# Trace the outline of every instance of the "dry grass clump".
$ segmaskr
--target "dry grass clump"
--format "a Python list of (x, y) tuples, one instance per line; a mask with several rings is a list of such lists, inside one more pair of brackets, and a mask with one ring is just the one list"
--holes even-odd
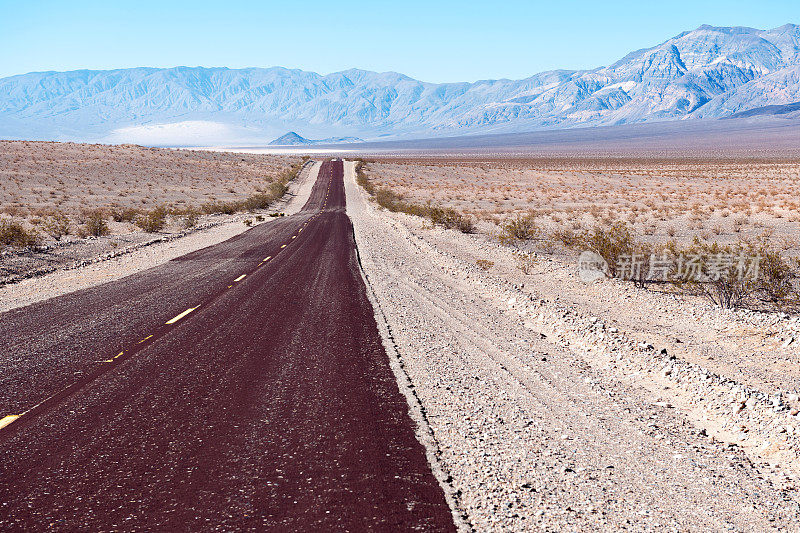
[(683, 268), (683, 272), (672, 272), (671, 283), (686, 291), (703, 296), (722, 308), (753, 307), (765, 307), (783, 310), (797, 309), (800, 304), (800, 291), (796, 283), (800, 277), (799, 262), (786, 259), (770, 240), (767, 233), (756, 239), (740, 241), (731, 245), (724, 245), (714, 242), (708, 243), (696, 237), (691, 245), (684, 247), (672, 243), (666, 248), (673, 257), (690, 258), (690, 268)]
[(40, 237), (36, 231), (32, 230), (28, 230), (21, 224), (12, 220), (0, 220), (0, 247), (15, 247), (22, 248), (34, 246), (39, 243)]
[(47, 218), (42, 225), (44, 231), (56, 241), (60, 241), (63, 236), (71, 234), (72, 224), (68, 217), (62, 213), (57, 212), (47, 217)]
[(535, 215), (531, 213), (526, 214), (518, 214), (501, 224), (501, 232), (498, 240), (505, 244), (514, 243), (520, 241), (527, 241), (535, 238), (538, 234), (538, 229), (535, 220)]
[(440, 226), (446, 229), (454, 229), (464, 233), (473, 233), (475, 229), (475, 224), (472, 218), (459, 212), (452, 208), (428, 204), (422, 205), (406, 201), (398, 194), (386, 187), (375, 188), (363, 172), (363, 162), (358, 162), (356, 166), (357, 174), (357, 182), (371, 195), (378, 205), (392, 212), (401, 212), (411, 215), (427, 218), (434, 225)]
[(106, 222), (106, 215), (103, 210), (97, 210), (87, 212), (83, 226), (80, 231), (81, 236), (93, 236), (98, 237), (108, 235), (110, 230)]
[(168, 213), (166, 207), (160, 206), (146, 213), (140, 214), (137, 216), (134, 222), (139, 228), (148, 233), (153, 233), (161, 231), (166, 224), (167, 215)]
[(489, 260), (483, 259), (480, 259), (476, 260), (476, 265), (483, 270), (487, 271), (493, 267), (494, 266), (494, 262)]

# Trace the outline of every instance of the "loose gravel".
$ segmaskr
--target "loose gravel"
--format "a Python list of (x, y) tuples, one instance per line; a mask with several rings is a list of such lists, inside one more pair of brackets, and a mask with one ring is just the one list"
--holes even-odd
[[(771, 469), (725, 438), (730, 432), (722, 426), (748, 410), (753, 419), (792, 415), (786, 406), (762, 398), (751, 401), (753, 390), (674, 358), (644, 342), (628, 339), (618, 327), (608, 331), (600, 317), (584, 317), (579, 308), (536, 296), (533, 291), (476, 267), (474, 256), (498, 262), (513, 260), (509, 252), (476, 237), (426, 227), (420, 219), (377, 210), (355, 183), (354, 165), (346, 165), (347, 206), (353, 224), (365, 276), (374, 291), (379, 321), (384, 321), (384, 343), (393, 346), (419, 406), (420, 434), (431, 433), (428, 446), (453, 493), (453, 504), (468, 526), (481, 531), (625, 529), (706, 530), (797, 530), (800, 524), (796, 487), (779, 482)], [(696, 399), (698, 393), (709, 395), (708, 404), (727, 406), (723, 416)], [(737, 390), (735, 407), (730, 405), (732, 390)], [(704, 415), (707, 428), (697, 423)], [(788, 441), (775, 446), (793, 447)]]

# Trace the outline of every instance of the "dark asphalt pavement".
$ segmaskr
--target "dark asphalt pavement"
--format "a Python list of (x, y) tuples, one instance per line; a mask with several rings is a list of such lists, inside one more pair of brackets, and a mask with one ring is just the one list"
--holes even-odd
[(0, 430), (0, 530), (303, 530), (454, 530), (452, 517), (442, 491), (430, 469), (385, 354), (359, 271), (351, 223), (345, 212), (342, 162), (325, 162), (308, 203), (299, 214), (265, 223), (225, 242), (118, 281), (0, 314), (0, 417), (22, 415)]

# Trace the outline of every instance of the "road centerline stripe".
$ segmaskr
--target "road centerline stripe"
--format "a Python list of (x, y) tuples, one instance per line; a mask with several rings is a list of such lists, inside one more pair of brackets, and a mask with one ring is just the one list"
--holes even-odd
[(168, 325), (173, 324), (175, 323), (197, 309), (198, 305), (197, 307), (187, 309), (178, 315), (171, 319), (164, 324)]
[(21, 416), (19, 415), (8, 415), (0, 419), (0, 429), (1, 429), (7, 426), (16, 420)]

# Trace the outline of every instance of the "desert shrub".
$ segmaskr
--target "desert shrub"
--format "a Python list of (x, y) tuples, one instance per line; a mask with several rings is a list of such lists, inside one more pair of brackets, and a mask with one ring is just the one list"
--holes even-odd
[(256, 215), (255, 218), (256, 221), (259, 222), (263, 222), (265, 219), (266, 218), (262, 215)]
[(209, 214), (233, 214), (238, 211), (239, 207), (236, 202), (229, 202), (213, 201), (203, 205), (201, 208), (204, 213)]
[(676, 259), (676, 267), (672, 273), (672, 282), (682, 290), (703, 296), (722, 308), (763, 307), (778, 309), (797, 309), (800, 299), (797, 285), (798, 275), (798, 265), (787, 260), (765, 234), (754, 240), (741, 240), (734, 244), (722, 245), (716, 242), (708, 243), (696, 237), (690, 246), (681, 248), (672, 242), (670, 251)]
[(138, 215), (135, 220), (135, 224), (144, 231), (150, 233), (154, 233), (162, 230), (166, 223), (167, 211), (163, 206), (159, 206), (148, 212)]
[(494, 262), (489, 260), (483, 259), (478, 259), (475, 264), (483, 270), (488, 270), (494, 266)]
[(243, 220), (244, 225), (248, 227), (251, 227), (253, 223), (252, 219), (248, 219), (250, 218)]
[(401, 197), (390, 189), (386, 188), (381, 188), (376, 190), (374, 195), (376, 203), (388, 210), (394, 212), (400, 211)]
[(356, 180), (358, 185), (365, 189), (366, 192), (371, 195), (375, 195), (376, 191), (374, 185), (370, 181), (366, 175), (363, 169), (364, 165), (364, 161), (358, 161), (355, 168), (356, 172)]
[(62, 213), (56, 212), (49, 216), (45, 220), (42, 225), (42, 227), (47, 234), (57, 241), (60, 241), (63, 236), (70, 234), (71, 228), (71, 224), (69, 218)]
[(567, 228), (555, 230), (552, 234), (552, 239), (560, 243), (564, 246), (568, 248), (572, 248), (579, 245), (581, 243), (581, 239), (580, 235), (571, 229)]
[(580, 236), (579, 245), (598, 254), (607, 262), (610, 276), (615, 277), (619, 274), (619, 269), (626, 257), (631, 257), (637, 253), (642, 253), (637, 248), (633, 234), (624, 223), (618, 222), (609, 227), (599, 226), (585, 232)]
[(0, 245), (5, 246), (22, 247), (20, 248), (35, 246), (39, 241), (39, 236), (37, 232), (27, 230), (20, 224), (14, 221), (0, 220)]
[(139, 210), (135, 208), (129, 207), (125, 208), (119, 207), (115, 207), (111, 209), (111, 215), (112, 219), (116, 222), (124, 222), (133, 223), (139, 214)]
[(101, 210), (95, 210), (87, 213), (83, 228), (84, 235), (99, 236), (109, 235), (110, 231), (105, 219), (105, 213)]
[(198, 224), (199, 214), (197, 210), (193, 208), (188, 208), (183, 214), (182, 225), (185, 229), (189, 229), (193, 228)]
[[(269, 193), (273, 199), (271, 200), (276, 200), (283, 196), (288, 190), (288, 184), (282, 181), (272, 182), (269, 186)], [(292, 178), (293, 180), (295, 176), (293, 174)]]
[(259, 209), (264, 209), (268, 207), (273, 200), (272, 196), (266, 193), (259, 193), (252, 195), (245, 200), (242, 205), (248, 212), (253, 212)]
[(456, 229), (462, 233), (470, 234), (475, 232), (475, 225), (474, 221), (471, 217), (460, 215), (457, 221)]
[(517, 214), (512, 218), (501, 224), (501, 232), (499, 238), (502, 243), (514, 243), (520, 241), (526, 241), (535, 238), (538, 233), (534, 215), (530, 214)]

